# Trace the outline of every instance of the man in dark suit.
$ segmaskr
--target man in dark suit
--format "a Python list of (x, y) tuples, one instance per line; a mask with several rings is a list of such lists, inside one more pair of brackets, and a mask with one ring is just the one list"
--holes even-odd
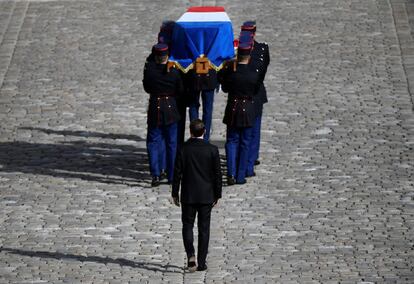
[[(185, 250), (188, 258), (188, 269), (192, 272), (196, 270), (202, 271), (207, 269), (206, 262), (210, 232), (210, 223), (211, 211), (221, 197), (222, 189), (222, 175), (218, 148), (204, 140), (203, 136), (206, 130), (204, 124), (201, 120), (197, 119), (190, 123), (190, 130), (191, 138), (183, 144), (181, 148), (177, 151), (172, 188), (172, 197), (175, 205), (180, 206), (181, 200), (183, 226), (182, 231)], [(197, 257), (198, 267), (195, 261), (195, 252), (193, 244), (193, 229), (195, 218), (198, 213), (198, 250)], [(179, 189), (181, 183), (181, 193), (179, 198)]]

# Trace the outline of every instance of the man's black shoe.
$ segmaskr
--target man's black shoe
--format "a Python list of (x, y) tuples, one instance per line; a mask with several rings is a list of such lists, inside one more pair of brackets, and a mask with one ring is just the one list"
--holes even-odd
[(207, 266), (205, 265), (203, 266), (199, 266), (197, 267), (197, 271), (203, 271), (207, 270)]
[(236, 182), (235, 178), (232, 176), (228, 176), (227, 179), (227, 184), (230, 186), (235, 184)]
[(154, 176), (152, 179), (151, 185), (152, 187), (156, 187), (160, 185), (160, 178), (158, 176)]
[(160, 178), (158, 179), (163, 180), (167, 179), (167, 174), (165, 170), (162, 170), (160, 174)]
[(257, 166), (255, 165), (260, 165), (260, 161), (259, 160), (255, 160), (254, 165)]
[(246, 179), (245, 179), (241, 181), (236, 181), (236, 184), (245, 184), (246, 183)]
[(189, 258), (187, 265), (187, 269), (191, 272), (195, 272), (197, 269), (196, 263), (195, 260), (195, 256), (193, 256)]

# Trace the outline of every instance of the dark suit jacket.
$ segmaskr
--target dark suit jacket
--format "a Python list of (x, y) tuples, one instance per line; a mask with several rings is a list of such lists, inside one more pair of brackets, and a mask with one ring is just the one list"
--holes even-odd
[(172, 186), (172, 197), (179, 197), (179, 188), (181, 183), (181, 203), (188, 204), (210, 204), (221, 198), (222, 190), (222, 175), (220, 161), (219, 152), (217, 147), (201, 139), (191, 138), (182, 145), (182, 146), (177, 152), (174, 171), (174, 176)]

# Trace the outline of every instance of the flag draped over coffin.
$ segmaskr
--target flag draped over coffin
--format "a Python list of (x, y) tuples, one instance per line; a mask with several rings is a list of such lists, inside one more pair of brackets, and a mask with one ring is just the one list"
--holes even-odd
[(221, 69), (224, 62), (234, 57), (233, 36), (232, 24), (228, 16), (223, 7), (191, 7), (177, 20), (172, 37), (172, 46), (169, 60), (176, 63), (177, 67), (185, 73), (192, 68), (195, 60), (200, 57), (208, 58), (211, 67), (217, 71)]

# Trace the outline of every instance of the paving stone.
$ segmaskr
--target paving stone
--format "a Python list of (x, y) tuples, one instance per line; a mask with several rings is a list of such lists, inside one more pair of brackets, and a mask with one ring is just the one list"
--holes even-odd
[[(80, 1), (57, 0), (53, 1), (0, 1), (0, 283), (337, 283), (413, 283), (414, 232), (414, 124), (413, 105), (414, 5), (407, 0), (339, 1), (264, 1), (239, 2), (224, 0)], [(151, 188), (145, 144), (147, 96), (142, 87), (142, 68), (163, 19), (177, 19), (191, 5), (224, 5), (233, 23), (235, 33), (244, 20), (257, 19), (257, 38), (270, 44), (271, 62), (266, 79), (269, 99), (263, 117), (260, 165), (256, 169), (257, 175), (241, 186), (224, 187), (222, 200), (217, 208), (213, 210), (208, 271), (190, 274), (184, 270), (186, 259), (181, 236), (180, 210), (172, 205), (168, 185)], [(221, 92), (215, 98), (212, 139), (224, 156), (225, 126), (221, 123), (227, 96)]]

